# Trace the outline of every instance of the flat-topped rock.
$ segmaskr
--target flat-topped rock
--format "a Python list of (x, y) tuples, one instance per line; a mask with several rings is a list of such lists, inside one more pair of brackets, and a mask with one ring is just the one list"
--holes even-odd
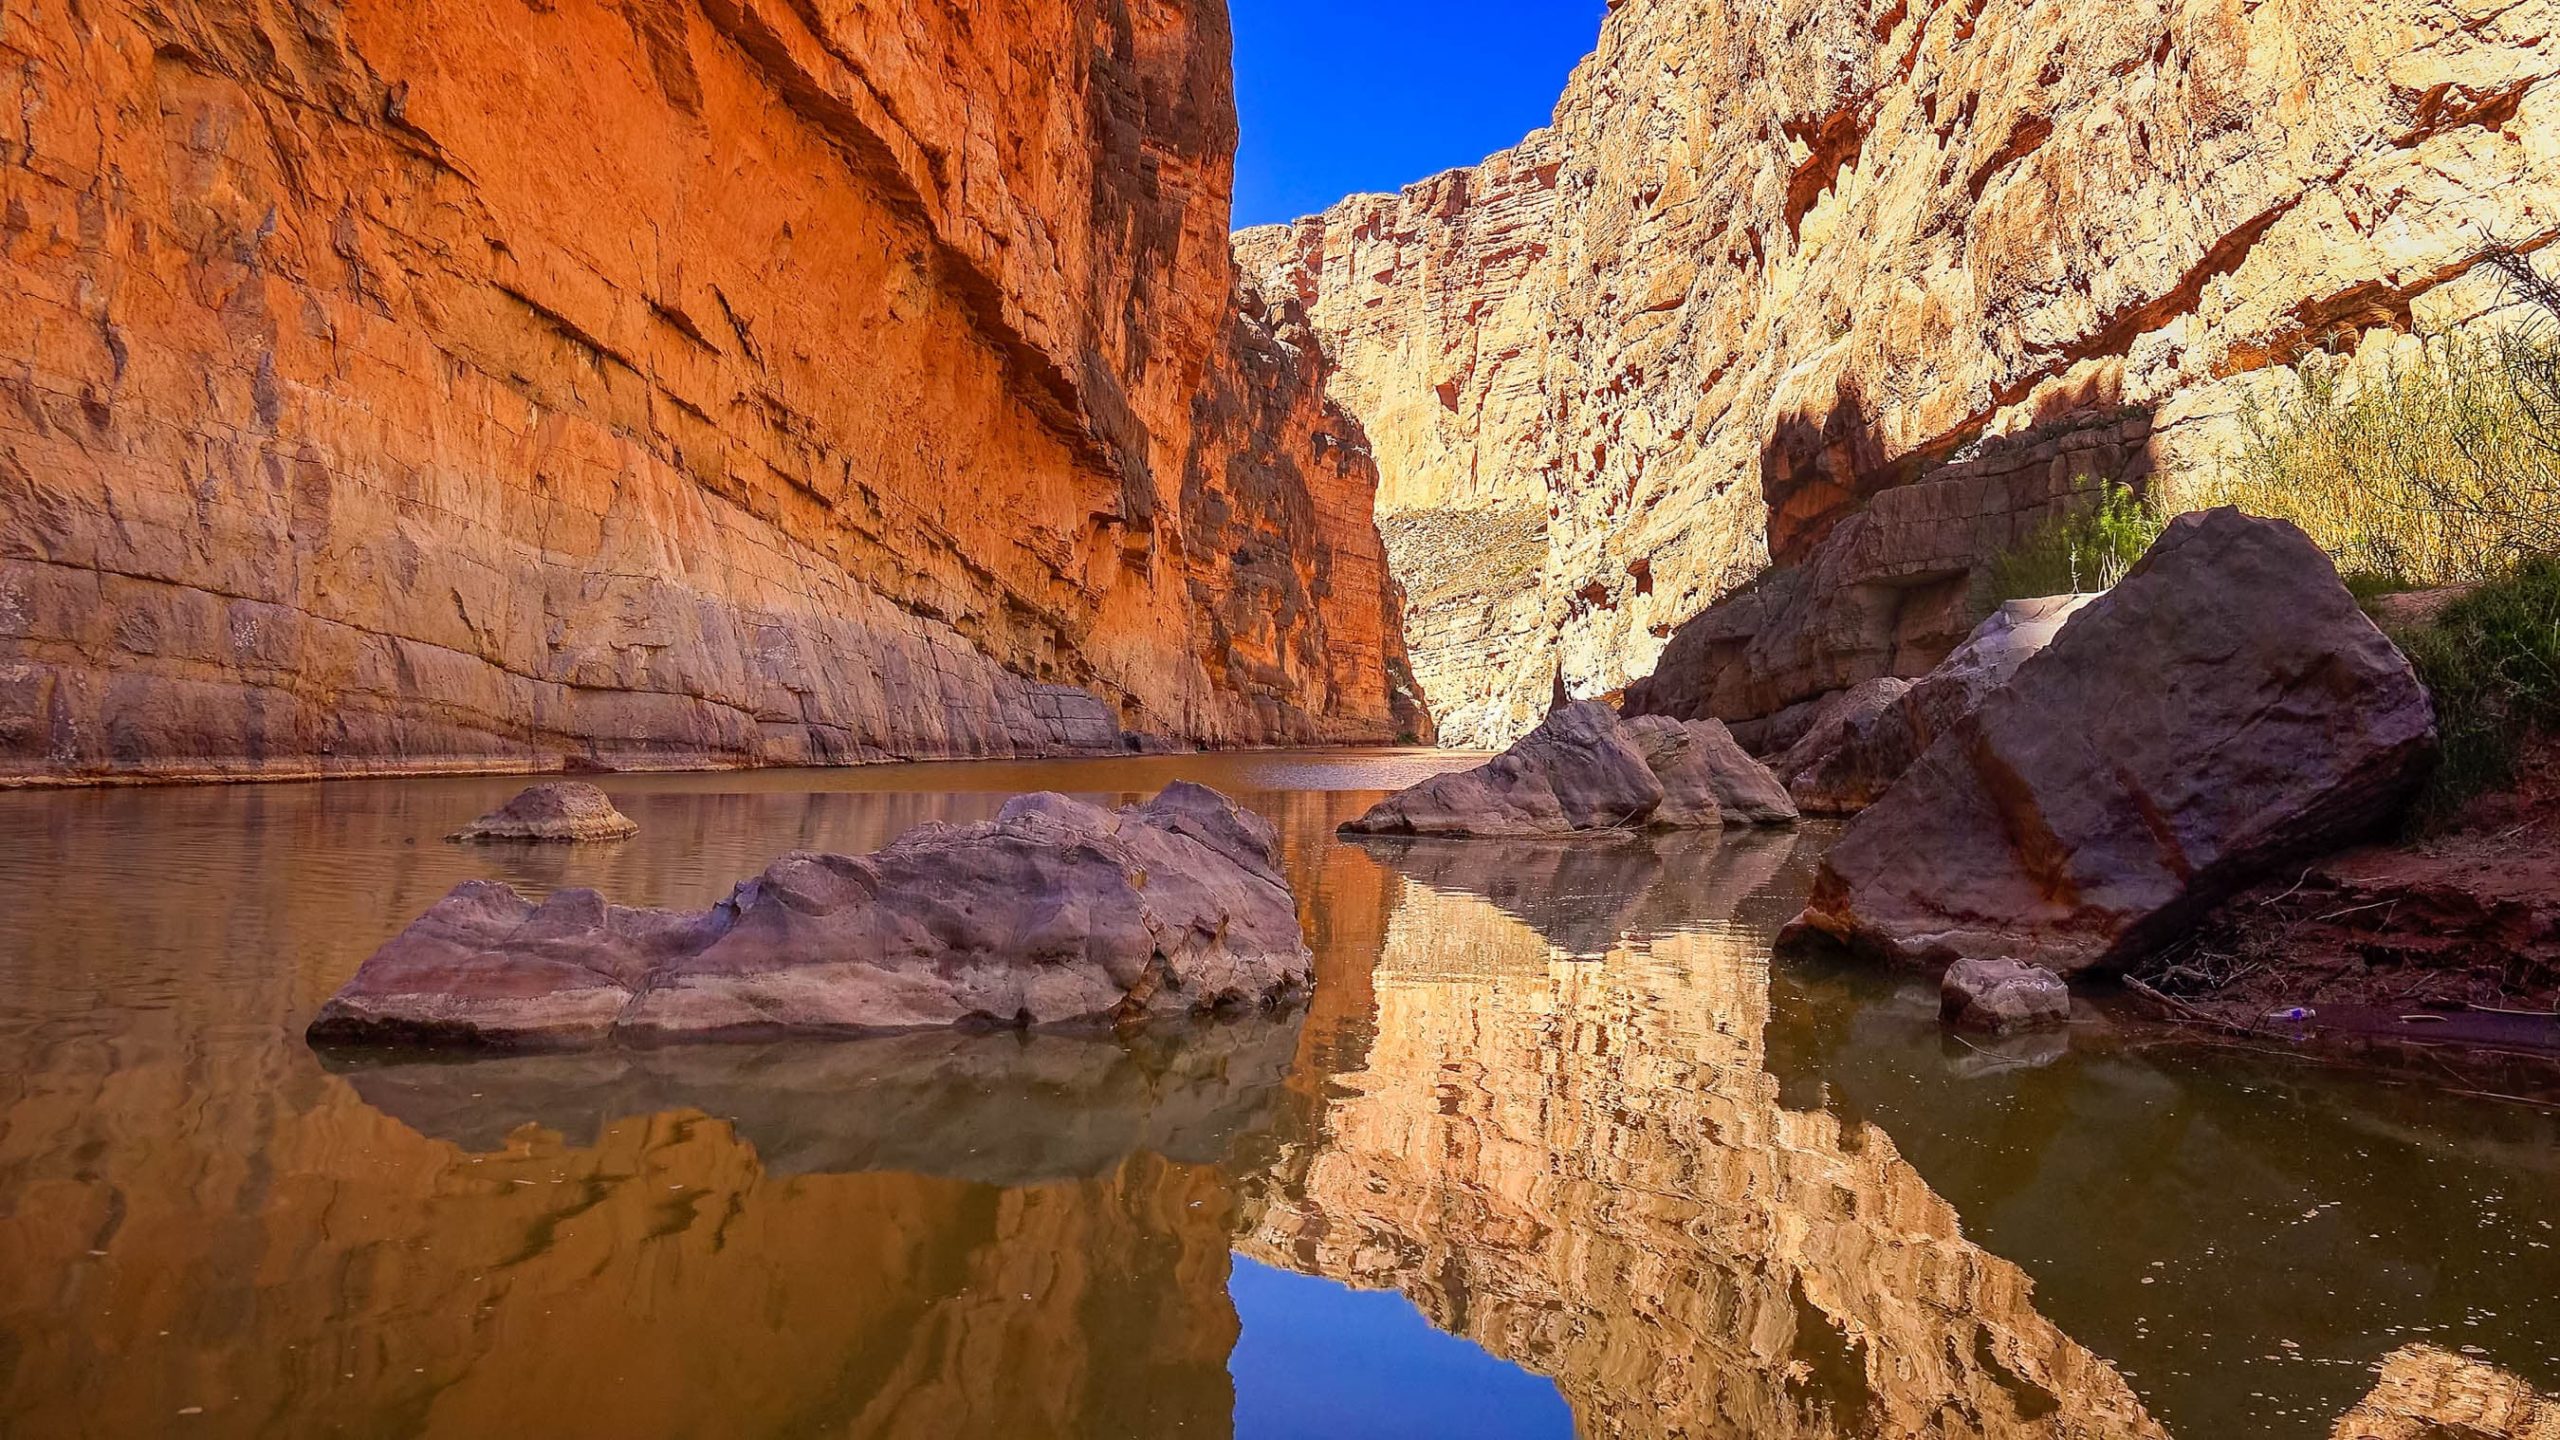
[(550, 782), (529, 787), (504, 805), (447, 838), (458, 843), (576, 843), (621, 840), (637, 833), (639, 825), (621, 812), (599, 788), (583, 782)]
[(1313, 969), (1268, 823), (1203, 787), (1180, 782), (1146, 804), (1113, 812), (1051, 793), (1017, 797), (990, 823), (921, 826), (872, 856), (790, 853), (707, 911), (681, 912), (614, 907), (592, 890), (563, 890), (536, 904), (503, 884), (467, 881), (370, 957), (309, 1027), (314, 1042), (576, 1048), (618, 1037), (659, 1040), (750, 1034), (894, 1032), (955, 1025), (1026, 1027), (1108, 1022), (1277, 1002), (1307, 989)]

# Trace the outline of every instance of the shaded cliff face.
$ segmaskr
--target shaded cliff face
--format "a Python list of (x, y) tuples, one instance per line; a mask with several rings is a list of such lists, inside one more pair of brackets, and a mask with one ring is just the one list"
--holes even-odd
[(1723, 847), (1381, 846), (1372, 851), (1407, 876), (1368, 989), (1346, 997), (1320, 984), (1307, 1033), (1353, 1038), (1366, 1052), (1338, 1057), (1301, 1142), (1285, 1142), (1270, 1175), (1247, 1181), (1237, 1250), (1267, 1263), (1404, 1294), (1438, 1325), (1557, 1382), (1584, 1435), (1731, 1437), (1939, 1434), (2115, 1440), (2165, 1434), (2117, 1372), (2039, 1314), (2027, 1276), (1964, 1239), (1958, 1217), (1876, 1127), (1783, 1108), (1764, 1059), (1770, 973), (1743, 937), (1801, 888), (1795, 836), (1746, 836)]
[[(1392, 736), (1386, 671), (1341, 666), (1316, 701), (1241, 689), (1195, 589), (1226, 587), (1225, 519), (1195, 535), (1186, 495), (1195, 403), (1234, 326), (1226, 232), (1235, 128), (1224, 6), (1065, 0), (1008, 8), (689, 0), (526, 7), (499, 0), (80, 6), (46, 0), (0, 30), (10, 129), (0, 192), (0, 770), (21, 776), (542, 765), (576, 753), (634, 765), (1041, 753), (1117, 746), (1117, 724), (1215, 741)], [(1270, 649), (1383, 655), (1374, 534), (1285, 526), (1358, 508), (1358, 477), (1310, 463), (1250, 519), (1304, 571), (1340, 574), (1272, 622)]]
[[(1369, 430), (1383, 469), (1382, 512), (1414, 613), (1415, 665), (1447, 737), (1496, 744), (1527, 729), (1555, 693), (1601, 695), (1649, 672), (1676, 627), (1773, 559), (1809, 573), (1845, 516), (1951, 460), (1984, 462), (1867, 536), (1813, 590), (1856, 589), (1854, 610), (1802, 617), (1775, 650), (1803, 649), (1808, 627), (1847, 637), (1869, 675), (1941, 652), (1982, 557), (2100, 478), (2144, 478), (2157, 463), (2210, 449), (2241, 377), (2299, 349), (2462, 320), (2487, 299), (2465, 276), (2485, 231), (2533, 248), (2560, 230), (2560, 132), (2550, 5), (2417, 0), (2057, 5), (2018, 0), (1755, 6), (1724, 0), (1620, 0), (1546, 130), (1480, 166), (1237, 239), (1247, 272), (1306, 303), (1338, 369), (1333, 391)], [(1840, 683), (1782, 654), (1734, 682), (1761, 713)], [(1520, 553), (1482, 569), (1445, 536), (1487, 529)], [(2079, 453), (2128, 441), (2081, 432), (2140, 421), (2112, 475)], [(1535, 601), (1504, 602), (1522, 556), (1535, 556)]]

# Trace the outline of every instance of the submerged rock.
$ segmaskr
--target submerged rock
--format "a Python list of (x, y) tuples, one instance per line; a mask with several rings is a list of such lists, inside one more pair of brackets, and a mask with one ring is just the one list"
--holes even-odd
[(2341, 847), (2396, 817), (2427, 772), (2437, 749), (2431, 704), (2407, 661), (2361, 612), (2325, 556), (2295, 527), (2225, 509), (2181, 517), (2121, 585), (2083, 610), (2060, 636), (1928, 751), (1880, 801), (1853, 821), (1826, 860), (1799, 925), (1886, 958), (1930, 964), (1987, 954), (2009, 955), (2065, 973), (2116, 967), (2173, 939), (2207, 908), (2285, 862)]
[(1185, 783), (1117, 814), (1050, 793), (1016, 798), (991, 823), (921, 826), (872, 856), (788, 854), (709, 911), (685, 913), (612, 907), (592, 890), (564, 890), (535, 905), (505, 885), (467, 881), (373, 955), (310, 1026), (313, 1041), (578, 1047), (618, 1036), (665, 1039), (744, 1033), (899, 1031), (970, 1023), (1026, 1027), (1187, 1012), (1275, 1001), (1306, 989), (1313, 970), (1268, 824), (1207, 788)]
[(2008, 959), (1967, 959), (1952, 965), (1941, 979), (1940, 1006), (1942, 1020), (1953, 1026), (1997, 1035), (2067, 1025), (2070, 1014), (2070, 994), (2066, 982), (2049, 970)]
[(1943, 734), (1976, 710), (1989, 695), (2007, 684), (2026, 661), (2049, 645), (2069, 620), (2097, 597), (2075, 594), (2007, 602), (1981, 625), (1943, 663), (1876, 710), (1852, 715), (1838, 730), (1833, 748), (1788, 778), (1792, 798), (1808, 814), (1852, 814), (1874, 803)]
[(639, 826), (621, 812), (599, 788), (584, 782), (550, 782), (529, 787), (507, 803), (447, 838), (459, 843), (569, 843), (620, 840), (637, 833)]
[(1350, 834), (1532, 838), (1585, 832), (1716, 828), (1728, 818), (1760, 824), (1790, 823), (1797, 817), (1775, 777), (1745, 754), (1717, 722), (1681, 722), (1654, 715), (1625, 721), (1603, 703), (1584, 701), (1563, 706), (1509, 751), (1474, 770), (1439, 776), (1390, 797), (1341, 829)]

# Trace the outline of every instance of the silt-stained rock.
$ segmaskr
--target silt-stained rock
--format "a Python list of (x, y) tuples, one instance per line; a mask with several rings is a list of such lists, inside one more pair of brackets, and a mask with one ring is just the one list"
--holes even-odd
[(1941, 1017), (1950, 1025), (1997, 1035), (2066, 1025), (2070, 1017), (2070, 995), (2067, 984), (2049, 970), (2007, 959), (1964, 959), (1949, 967), (1941, 981)]
[(2360, 611), (2327, 559), (2297, 528), (2224, 509), (2181, 517), (2121, 585), (2083, 610), (2055, 641), (1931, 748), (1879, 803), (1856, 818), (1827, 857), (1799, 925), (1874, 954), (1919, 964), (2000, 955), (2071, 973), (2117, 966), (2172, 939), (2206, 908), (2288, 860), (2338, 847), (2392, 820), (2427, 773), (2437, 750), (2432, 706), (2407, 661)]

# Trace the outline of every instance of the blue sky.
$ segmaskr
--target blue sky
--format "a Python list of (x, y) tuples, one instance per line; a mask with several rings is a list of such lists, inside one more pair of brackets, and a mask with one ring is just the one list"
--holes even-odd
[(1347, 194), (1396, 188), (1505, 148), (1548, 121), (1569, 72), (1595, 45), (1606, 0), (1231, 0), (1242, 129), (1236, 207), (1238, 227), (1287, 220), (1325, 208)]

